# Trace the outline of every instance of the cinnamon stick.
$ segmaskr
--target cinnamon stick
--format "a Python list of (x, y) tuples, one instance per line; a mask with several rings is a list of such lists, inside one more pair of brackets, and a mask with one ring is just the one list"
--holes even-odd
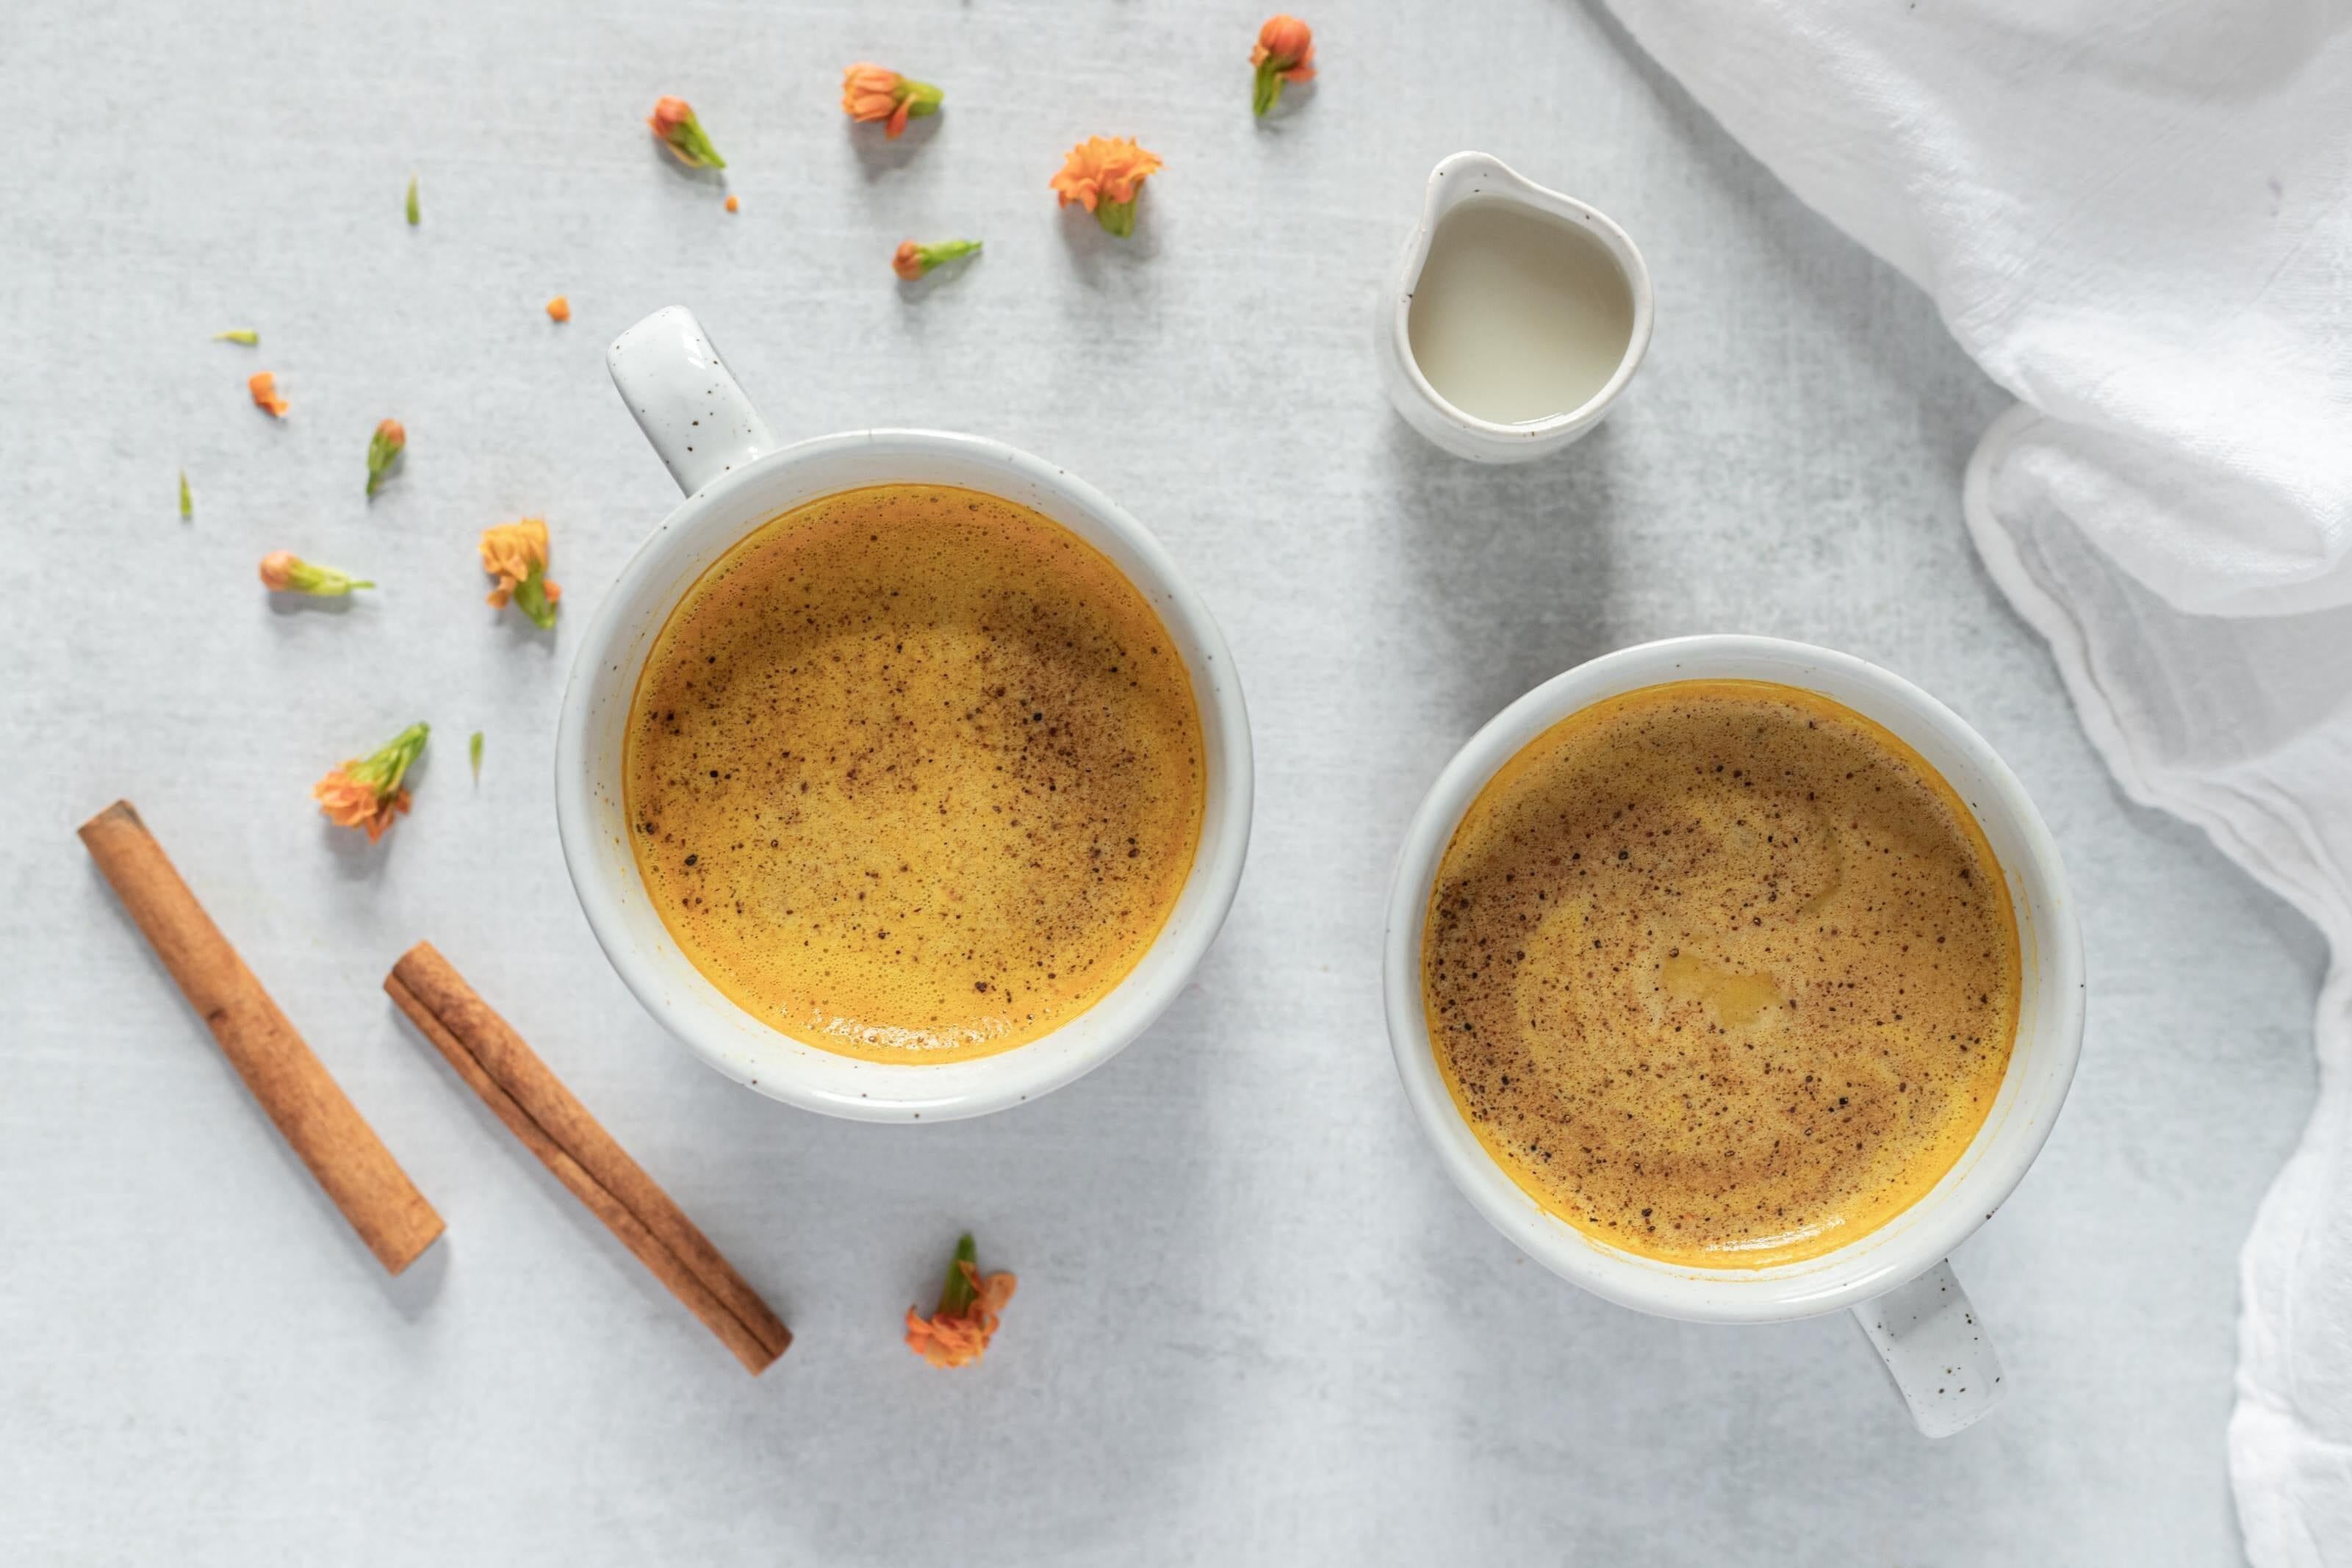
[(386, 992), (509, 1129), (756, 1375), (775, 1361), (792, 1342), (788, 1329), (671, 1199), (618, 1144), (509, 1025), (480, 997), (430, 942), (419, 942), (397, 962), (384, 982)]
[(81, 826), (79, 835), (133, 920), (247, 1087), (317, 1181), (387, 1271), (397, 1276), (444, 1231), (441, 1220), (202, 907), (130, 803), (119, 800)]

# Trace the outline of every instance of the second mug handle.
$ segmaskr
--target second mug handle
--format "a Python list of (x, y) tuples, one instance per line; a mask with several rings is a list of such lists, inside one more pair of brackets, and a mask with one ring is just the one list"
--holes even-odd
[(729, 471), (776, 448), (778, 443), (717, 352), (694, 315), (683, 307), (670, 306), (652, 313), (622, 334), (608, 350), (608, 367), (625, 403), (685, 494), (692, 495)]
[(1931, 1438), (1951, 1436), (1980, 1419), (2005, 1393), (2001, 1364), (1970, 1301), (1946, 1260), (1901, 1288), (1851, 1309), (1922, 1432)]

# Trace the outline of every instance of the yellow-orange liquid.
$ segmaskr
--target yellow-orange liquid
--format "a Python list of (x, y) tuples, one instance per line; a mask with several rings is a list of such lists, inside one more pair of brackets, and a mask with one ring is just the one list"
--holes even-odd
[(1488, 1150), (1542, 1205), (1602, 1241), (1662, 1260), (1713, 1268), (1762, 1267), (1820, 1255), (1864, 1235), (1917, 1200), (1953, 1165), (1984, 1120), (2005, 1072), (2018, 1024), (2021, 969), (2016, 921), (2000, 869), (1973, 817), (1948, 783), (1898, 738), (1838, 703), (1790, 687), (1748, 681), (1691, 681), (1650, 688), (1584, 709), (1540, 735), (1499, 772), (1473, 804), (1443, 857), (1424, 929), (1423, 1001), (1438, 1062), (1461, 1111)]
[(984, 1056), (1033, 1041), (1089, 1007), (1130, 971), (1156, 938), (1189, 878), (1204, 814), (1206, 773), (1201, 723), (1184, 663), (1144, 596), (1099, 552), (1035, 511), (980, 492), (943, 487), (884, 486), (837, 494), (772, 520), (728, 553), (689, 591), (654, 644), (631, 707), (624, 792), (637, 866), (662, 921), (698, 969), (745, 1010), (813, 1046), (875, 1060), (939, 1062)]

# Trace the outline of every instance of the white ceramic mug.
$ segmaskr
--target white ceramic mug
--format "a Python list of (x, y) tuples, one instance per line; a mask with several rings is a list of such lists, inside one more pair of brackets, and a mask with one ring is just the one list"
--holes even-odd
[[(2080, 1050), (2084, 970), (2074, 910), (2053, 840), (2018, 780), (1984, 741), (1952, 711), (1905, 679), (1853, 657), (1773, 638), (1708, 635), (1645, 644), (1597, 658), (1544, 683), (1511, 704), (1475, 735), (1442, 773), (1408, 828), (1388, 905), (1383, 984), (1389, 1035), (1409, 1101), (1451, 1177), (1481, 1213), (1528, 1254), (1564, 1278), (1628, 1308), (1686, 1321), (1753, 1323), (1853, 1310), (1924, 1433), (1944, 1436), (1976, 1421), (2004, 1392), (1999, 1359), (1945, 1258), (2007, 1198), (2042, 1145), (2064, 1100)], [(1461, 1114), (1439, 1071), (1426, 1027), (1422, 992), (1423, 930), (1439, 861), (1475, 797), (1508, 760), (1559, 720), (1609, 697), (1667, 682), (1702, 679), (1765, 680), (1808, 689), (1835, 700), (1887, 728), (1933, 765), (1969, 805), (2003, 871), (2020, 927), (2022, 994), (2017, 1037), (2001, 1087), (1979, 1131), (1952, 1168), (1928, 1193), (1885, 1224), (1821, 1257), (1759, 1269), (1702, 1269), (1665, 1263), (1606, 1245), (1539, 1206), (1486, 1151)]]
[[(1504, 464), (1531, 460), (1572, 444), (1597, 426), (1628, 386), (1645, 355), (1653, 331), (1654, 300), (1650, 274), (1638, 248), (1622, 226), (1580, 200), (1536, 184), (1486, 153), (1465, 152), (1451, 155), (1435, 166), (1427, 183), (1423, 208), (1380, 305), (1375, 325), (1375, 345), (1384, 386), (1401, 416), (1442, 449), (1475, 462)], [(1410, 337), (1411, 307), (1438, 226), (1458, 205), (1475, 196), (1502, 202), (1574, 226), (1599, 242), (1622, 272), (1632, 295), (1633, 319), (1624, 354), (1609, 380), (1581, 405), (1536, 421), (1507, 425), (1471, 415), (1443, 396), (1429, 381), (1415, 359)]]
[[(836, 1116), (876, 1121), (944, 1120), (989, 1112), (1046, 1093), (1099, 1065), (1138, 1037), (1173, 1000), (1210, 945), (1234, 899), (1245, 855), (1253, 806), (1253, 752), (1242, 695), (1222, 633), (1164, 549), (1140, 524), (1091, 487), (1038, 458), (977, 437), (914, 430), (866, 429), (783, 446), (773, 437), (689, 311), (673, 306), (645, 319), (612, 345), (609, 367), (623, 398), (686, 496), (627, 563), (589, 626), (576, 656), (560, 716), (555, 781), (561, 845), (583, 909), (603, 950), (643, 1005), (710, 1066), (768, 1096)], [(1206, 810), (1193, 867), (1172, 911), (1144, 958), (1108, 994), (1046, 1037), (991, 1057), (930, 1065), (873, 1062), (810, 1047), (754, 1017), (719, 992), (680, 951), (648, 899), (632, 854), (623, 797), (623, 750), (632, 700), (650, 647), (688, 589), (736, 543), (777, 514), (832, 493), (887, 482), (948, 485), (982, 490), (1037, 510), (1102, 552), (1151, 604), (1184, 661), (1201, 717), (1206, 754)]]

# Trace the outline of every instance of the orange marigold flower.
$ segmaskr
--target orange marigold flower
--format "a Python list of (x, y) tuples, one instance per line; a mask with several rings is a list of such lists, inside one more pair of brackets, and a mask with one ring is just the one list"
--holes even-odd
[(1316, 77), (1311, 28), (1303, 21), (1288, 15), (1276, 15), (1263, 25), (1250, 59), (1256, 70), (1254, 95), (1254, 112), (1262, 117), (1278, 102), (1285, 81), (1307, 81)]
[(430, 727), (421, 722), (413, 724), (364, 760), (346, 761), (314, 784), (313, 795), (324, 814), (340, 826), (365, 829), (372, 843), (379, 839), (397, 816), (409, 809), (410, 798), (401, 781), (425, 747)]
[(842, 105), (845, 113), (856, 121), (886, 121), (886, 137), (895, 139), (903, 133), (909, 119), (938, 113), (943, 100), (943, 91), (936, 86), (909, 79), (885, 68), (862, 61), (845, 69)]
[(372, 498), (404, 449), (406, 440), (404, 428), (398, 421), (387, 418), (380, 423), (372, 436), (368, 452), (366, 494)]
[(484, 531), (478, 546), (484, 569), (500, 580), (486, 602), (498, 608), (511, 601), (542, 629), (552, 629), (556, 619), (556, 604), (562, 590), (545, 576), (549, 557), (549, 532), (543, 519), (529, 518)]
[(727, 166), (700, 125), (692, 107), (684, 100), (666, 96), (659, 100), (646, 123), (675, 156), (688, 166), (721, 169)]
[(267, 589), (272, 592), (292, 592), (316, 596), (344, 596), (358, 589), (374, 587), (373, 581), (354, 578), (343, 572), (309, 563), (287, 551), (276, 551), (265, 556), (259, 565), (259, 575)]
[(919, 279), (935, 267), (982, 250), (982, 243), (977, 240), (953, 240), (924, 245), (910, 239), (902, 242), (894, 254), (893, 269), (902, 279)]
[(1141, 148), (1133, 139), (1093, 137), (1071, 149), (1063, 169), (1049, 182), (1064, 207), (1075, 201), (1084, 205), (1109, 233), (1122, 237), (1131, 235), (1134, 223), (1134, 204), (1144, 181), (1164, 166), (1156, 154)]
[(1013, 1295), (1018, 1281), (1012, 1273), (979, 1274), (973, 1237), (968, 1233), (961, 1237), (950, 1263), (937, 1311), (926, 1320), (911, 1305), (907, 1310), (905, 1340), (910, 1349), (935, 1367), (957, 1367), (981, 1361), (999, 1324), (1001, 1311)]
[(277, 391), (274, 374), (267, 371), (256, 373), (248, 378), (248, 389), (252, 401), (276, 417), (283, 418), (289, 411), (289, 404)]
[(545, 307), (546, 314), (555, 322), (567, 322), (571, 318), (571, 309), (566, 296), (559, 295), (548, 300)]

